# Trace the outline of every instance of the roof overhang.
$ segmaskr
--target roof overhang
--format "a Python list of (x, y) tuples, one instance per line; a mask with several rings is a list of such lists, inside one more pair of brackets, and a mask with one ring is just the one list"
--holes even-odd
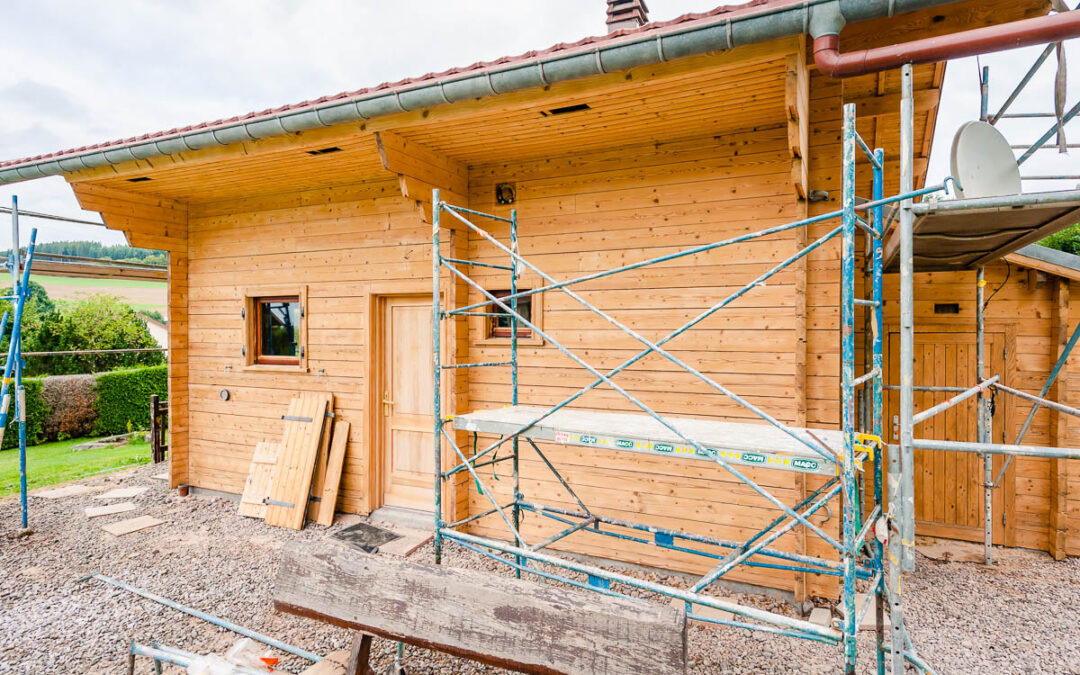
[(545, 50), (398, 82), (229, 119), (24, 159), (0, 163), (0, 184), (57, 175), (285, 135), (529, 89), (675, 60), (808, 33), (818, 10), (834, 17), (838, 12), (849, 24), (952, 3), (960, 0), (829, 0), (756, 0), (745, 5), (719, 8), (705, 14), (687, 15), (671, 22), (648, 24), (636, 30), (623, 31)]
[(1033, 243), (1005, 256), (1005, 261), (1024, 267), (1071, 280), (1080, 280), (1080, 256), (1039, 245)]

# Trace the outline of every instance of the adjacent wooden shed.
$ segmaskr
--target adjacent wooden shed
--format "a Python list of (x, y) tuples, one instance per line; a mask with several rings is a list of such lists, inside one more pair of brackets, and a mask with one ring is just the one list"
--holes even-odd
[[(132, 245), (169, 251), (171, 483), (239, 493), (257, 442), (279, 435), (284, 408), (298, 391), (332, 391), (338, 414), (352, 424), (339, 510), (364, 514), (384, 506), (431, 510), (431, 191), (437, 187), (451, 203), (498, 214), (518, 210), (521, 251), (556, 278), (576, 275), (834, 210), (840, 196), (841, 104), (856, 102), (861, 134), (886, 150), (888, 192), (897, 190), (899, 78), (897, 71), (836, 81), (817, 72), (804, 35), (694, 53), (661, 53), (652, 62), (625, 66), (617, 49), (647, 38), (713, 29), (749, 13), (785, 10), (797, 3), (766, 0), (469, 67), (151, 136), (0, 164), (4, 182), (62, 172), (84, 208), (100, 213), (109, 227), (125, 232)], [(787, 423), (833, 429), (839, 422), (839, 252), (831, 244), (671, 345), (682, 357)], [(775, 518), (776, 512), (717, 467), (665, 462), (611, 451), (552, 446), (549, 455), (576, 489), (611, 514), (737, 540)], [(650, 337), (664, 333), (833, 227), (824, 224), (587, 285), (588, 299)], [(1056, 356), (1070, 321), (1069, 285), (1079, 272), (1073, 258), (1051, 262), (1028, 251), (989, 266), (988, 330), (994, 371), (1013, 387), (1037, 392)], [(1080, 554), (1080, 469), (1060, 460), (1022, 459), (1010, 466), (998, 495), (1001, 544)], [(917, 285), (918, 369), (925, 383), (972, 384), (974, 273), (928, 273)], [(1044, 0), (969, 0), (849, 25), (841, 35), (845, 50), (870, 47), (1045, 14)], [(919, 453), (920, 532), (964, 539), (980, 539), (981, 492), (974, 458)], [(740, 409), (651, 357), (620, 377), (622, 383), (663, 414), (746, 420)], [(614, 367), (634, 346), (553, 291), (532, 299), (532, 319), (597, 365)], [(521, 402), (549, 405), (592, 380), (534, 335), (522, 332)], [(445, 378), (444, 398), (459, 413), (507, 404), (507, 374), (478, 369)], [(915, 68), (917, 183), (923, 181), (933, 138), (945, 64)], [(703, 573), (702, 560), (638, 544), (586, 539), (565, 542), (577, 552), (663, 568)], [(484, 362), (506, 357), (508, 326), (472, 316), (448, 346), (461, 361)], [(803, 596), (832, 594), (830, 580), (782, 571), (745, 568), (731, 578)], [(1080, 427), (1040, 411), (1029, 443), (1076, 445)], [(752, 475), (793, 503), (808, 493), (814, 477), (759, 469)], [(451, 521), (488, 507), (463, 481), (444, 500)], [(526, 460), (522, 482), (554, 504), (566, 502), (560, 488)], [(973, 428), (958, 407), (926, 435), (967, 441)], [(1027, 408), (1012, 403), (996, 410), (994, 431), (1012, 437)], [(576, 404), (584, 408), (629, 409), (618, 394), (600, 387)], [(484, 244), (459, 229), (442, 244), (484, 261)], [(605, 72), (567, 77), (558, 67), (585, 53)], [(521, 89), (503, 83), (526, 68), (547, 80)], [(465, 302), (480, 296), (445, 278), (441, 293)], [(794, 533), (779, 542), (790, 550), (827, 554)], [(1057, 385), (1060, 400), (1074, 399), (1077, 380), (1066, 376)], [(486, 75), (488, 90), (458, 91), (476, 75)], [(838, 520), (820, 512), (814, 520), (834, 529)], [(547, 525), (527, 520), (526, 531), (541, 532)], [(895, 320), (895, 290), (885, 310)], [(540, 283), (527, 273), (520, 288)], [(495, 533), (480, 519), (475, 531)], [(898, 357), (889, 340), (888, 364)]]

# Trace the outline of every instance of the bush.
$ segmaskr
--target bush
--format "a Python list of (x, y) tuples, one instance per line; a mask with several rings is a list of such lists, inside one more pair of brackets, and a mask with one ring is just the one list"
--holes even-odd
[[(50, 409), (43, 395), (43, 384), (41, 379), (23, 379), (24, 390), (25, 388), (27, 431), (27, 446), (37, 445), (45, 441), (44, 425), (50, 413)], [(10, 390), (12, 396), (6, 428), (1, 449), (8, 449), (18, 447), (19, 443), (19, 426), (17, 417), (15, 413), (15, 403), (14, 384), (12, 383)]]
[(49, 414), (44, 424), (44, 440), (60, 440), (90, 436), (95, 422), (96, 380), (93, 375), (62, 375), (42, 378), (43, 389), (41, 394), (49, 408)]
[(97, 383), (96, 387), (97, 397), (94, 406), (97, 416), (93, 426), (93, 435), (111, 435), (125, 433), (133, 429), (148, 429), (150, 425), (150, 396), (156, 394), (163, 398), (167, 397), (167, 368), (163, 365), (152, 367), (96, 374)]
[(1056, 233), (1039, 242), (1040, 245), (1076, 255), (1080, 255), (1080, 224), (1075, 224)]

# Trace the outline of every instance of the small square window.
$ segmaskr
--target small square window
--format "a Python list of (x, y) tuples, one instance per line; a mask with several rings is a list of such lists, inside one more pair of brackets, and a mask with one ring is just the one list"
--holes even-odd
[(300, 296), (282, 296), (278, 297), (255, 298), (255, 306), (258, 335), (256, 342), (257, 348), (255, 362), (261, 364), (300, 365)]
[(242, 314), (244, 321), (243, 365), (245, 369), (254, 371), (267, 370), (305, 371), (307, 366), (306, 341), (306, 315), (307, 295), (305, 286), (270, 286), (244, 289), (244, 304)]
[[(504, 316), (488, 317), (488, 338), (511, 338), (513, 329), (513, 318), (509, 315)], [(533, 322), (532, 313), (534, 295), (518, 297), (516, 309), (518, 314), (528, 321)], [(519, 339), (527, 339), (533, 336), (532, 329), (522, 322), (517, 321), (517, 335)], [(510, 295), (510, 290), (498, 290), (491, 293), (496, 297), (501, 299)], [(489, 312), (505, 314), (504, 310), (496, 304), (492, 303), (489, 307)], [(511, 306), (511, 302), (505, 302), (506, 306)], [(529, 289), (519, 289), (518, 293)]]

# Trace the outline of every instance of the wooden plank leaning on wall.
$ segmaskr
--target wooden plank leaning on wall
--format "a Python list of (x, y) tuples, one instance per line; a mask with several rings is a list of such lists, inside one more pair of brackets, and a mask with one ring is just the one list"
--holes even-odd
[(131, 246), (167, 251), (168, 255), (168, 314), (169, 336), (168, 352), (169, 424), (170, 445), (169, 460), (170, 488), (188, 482), (188, 431), (189, 427), (188, 394), (188, 205), (173, 200), (137, 194), (81, 183), (72, 183), (72, 188), (82, 208), (99, 213), (108, 228), (124, 232)]

